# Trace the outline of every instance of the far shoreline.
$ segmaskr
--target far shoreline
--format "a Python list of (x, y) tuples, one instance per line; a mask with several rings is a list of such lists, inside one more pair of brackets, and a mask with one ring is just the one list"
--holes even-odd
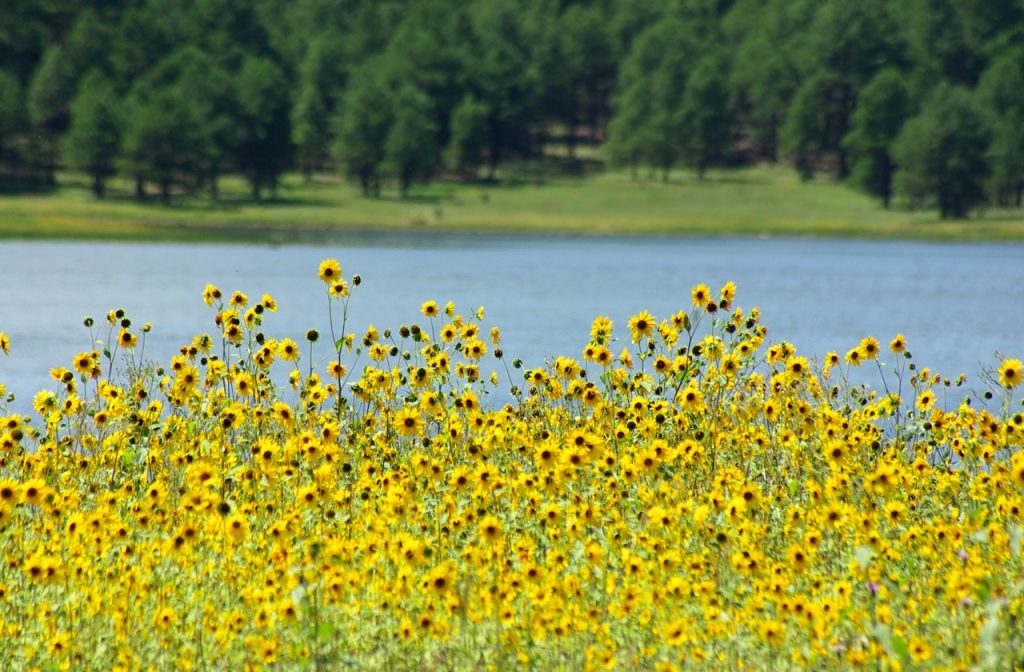
[(285, 177), (275, 198), (257, 203), (247, 199), (245, 185), (235, 177), (222, 181), (222, 198), (215, 202), (203, 195), (178, 195), (169, 206), (131, 198), (129, 183), (113, 183), (108, 198), (93, 199), (82, 175), (62, 174), (59, 185), (50, 191), (0, 194), (0, 241), (30, 240), (269, 244), (273, 245), (310, 244), (342, 237), (387, 233), (616, 237), (805, 238), (955, 242), (1024, 242), (1024, 209), (988, 209), (966, 220), (941, 220), (932, 210), (884, 209), (876, 200), (828, 179), (801, 182), (788, 168), (763, 167), (714, 171), (705, 180), (680, 170), (666, 183), (659, 180), (634, 181), (625, 173), (598, 173), (580, 178), (553, 177), (540, 185), (466, 183), (442, 181), (416, 186), (405, 201), (388, 192), (380, 199), (363, 197), (354, 186), (333, 175), (321, 175), (308, 182), (295, 173)]

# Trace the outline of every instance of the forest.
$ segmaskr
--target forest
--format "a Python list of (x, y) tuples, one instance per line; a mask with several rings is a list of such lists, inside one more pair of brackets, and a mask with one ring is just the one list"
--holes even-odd
[(681, 166), (702, 174), (711, 167), (784, 162), (807, 180), (826, 175), (872, 194), (884, 206), (933, 208), (943, 218), (962, 217), (983, 206), (1020, 207), (1024, 193), (1024, 5), (1014, 0), (814, 0), (456, 0), (9, 0), (0, 16), (0, 189), (10, 192), (54, 185), (62, 169), (87, 174), (97, 198), (114, 175), (133, 180), (137, 198), (168, 202), (179, 193), (218, 195), (218, 179), (227, 174), (243, 176), (256, 200), (267, 197), (287, 171), (344, 173), (372, 198), (387, 184), (404, 197), (413, 183), (434, 179), (498, 181), (510, 173), (530, 175), (544, 161), (576, 175), (608, 165), (643, 179), (660, 179)]

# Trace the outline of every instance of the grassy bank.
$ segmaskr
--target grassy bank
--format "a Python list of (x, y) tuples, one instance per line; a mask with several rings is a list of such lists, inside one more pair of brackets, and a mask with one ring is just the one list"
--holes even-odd
[(296, 175), (287, 176), (275, 199), (259, 204), (249, 201), (246, 186), (238, 179), (223, 180), (221, 200), (215, 202), (203, 196), (181, 196), (168, 206), (134, 201), (128, 182), (113, 182), (109, 197), (98, 201), (89, 194), (84, 176), (61, 175), (61, 187), (49, 192), (0, 196), (0, 237), (28, 239), (230, 240), (302, 241), (344, 230), (414, 230), (610, 234), (769, 235), (923, 239), (1024, 240), (1024, 211), (992, 209), (966, 221), (940, 221), (933, 211), (885, 210), (874, 200), (828, 180), (802, 184), (790, 170), (776, 167), (715, 172), (701, 182), (689, 173), (677, 172), (667, 184), (654, 180), (636, 182), (623, 173), (600, 174), (582, 179), (558, 178), (540, 185), (472, 185), (442, 182), (417, 187), (405, 202), (386, 191), (381, 199), (365, 199), (354, 186), (336, 177), (320, 176), (308, 183)]

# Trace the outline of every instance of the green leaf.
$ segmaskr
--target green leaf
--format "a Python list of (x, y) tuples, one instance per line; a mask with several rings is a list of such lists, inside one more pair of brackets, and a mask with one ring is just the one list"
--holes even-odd
[(873, 549), (867, 546), (861, 546), (855, 550), (854, 555), (861, 570), (866, 569), (871, 563), (875, 555), (875, 553)]
[(897, 583), (887, 578), (883, 578), (882, 582), (891, 593), (901, 601), (901, 602), (905, 600), (905, 596), (903, 592)]
[(894, 635), (891, 640), (892, 649), (901, 659), (905, 663), (909, 661), (909, 649), (906, 641), (901, 637), (897, 635)]
[(326, 623), (323, 623), (318, 626), (316, 634), (317, 639), (324, 641), (331, 639), (334, 634), (336, 629), (334, 625)]
[(1018, 525), (1014, 525), (1009, 527), (1009, 545), (1011, 550), (1011, 554), (1015, 557), (1020, 556), (1021, 550), (1022, 538), (1024, 538), (1024, 529)]
[(894, 652), (893, 647), (893, 637), (891, 629), (887, 624), (882, 623), (878, 623), (873, 626), (872, 633), (873, 637), (880, 643), (887, 652), (891, 654)]

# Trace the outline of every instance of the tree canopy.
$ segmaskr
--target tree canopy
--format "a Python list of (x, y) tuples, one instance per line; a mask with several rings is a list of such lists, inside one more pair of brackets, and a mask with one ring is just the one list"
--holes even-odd
[[(920, 204), (960, 216), (982, 202), (1019, 206), (1024, 192), (1024, 51), (1024, 6), (1014, 0), (864, 0), (672, 0), (663, 3), (623, 0), (249, 0), (116, 0), (100, 3), (13, 0), (0, 19), (0, 177), (35, 176), (52, 181), (61, 167), (90, 170), (88, 160), (110, 150), (107, 116), (117, 120), (117, 149), (99, 172), (114, 170), (135, 177), (140, 195), (154, 185), (165, 198), (204, 187), (216, 197), (219, 175), (235, 172), (248, 180), (254, 199), (272, 191), (285, 170), (300, 169), (309, 180), (320, 171), (342, 171), (372, 195), (389, 183), (404, 192), (412, 181), (447, 174), (463, 179), (500, 179), (508, 163), (559, 153), (578, 171), (583, 157), (597, 156), (640, 175), (668, 176), (683, 165), (702, 175), (715, 165), (783, 161), (808, 179), (824, 174), (862, 188), (888, 205)], [(957, 129), (969, 142), (982, 142), (966, 210), (943, 208), (937, 192), (914, 187), (935, 164), (908, 153), (923, 132), (938, 90), (969, 98), (978, 118), (955, 117), (982, 130)]]

